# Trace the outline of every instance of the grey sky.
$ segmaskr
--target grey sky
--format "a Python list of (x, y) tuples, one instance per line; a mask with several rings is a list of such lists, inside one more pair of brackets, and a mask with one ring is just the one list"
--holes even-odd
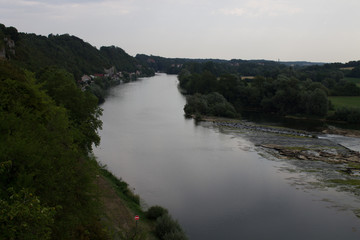
[(166, 57), (213, 58), (231, 59), (236, 58), (244, 59), (297, 60), (336, 62), (344, 62), (360, 59), (360, 0), (354, 0), (220, 0), (86, 0), (0, 0), (0, 22), (8, 26), (15, 26), (19, 31), (44, 35), (69, 33), (78, 36), (96, 47), (112, 45), (119, 46), (132, 55), (139, 53), (158, 55)]

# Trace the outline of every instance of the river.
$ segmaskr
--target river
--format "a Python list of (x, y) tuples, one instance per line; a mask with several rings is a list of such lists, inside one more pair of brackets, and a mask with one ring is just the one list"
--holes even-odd
[(185, 119), (183, 115), (183, 107), (186, 101), (184, 96), (180, 94), (177, 88), (177, 76), (160, 74), (154, 77), (142, 79), (113, 88), (105, 103), (101, 106), (104, 110), (102, 118), (101, 145), (93, 151), (100, 162), (107, 165), (109, 170), (126, 181), (142, 199), (147, 206), (160, 205), (168, 209), (173, 217), (177, 219), (191, 240), (242, 239), (360, 239), (360, 221), (350, 209), (360, 205), (355, 197), (348, 193), (338, 192), (333, 189), (308, 187), (306, 182), (316, 181), (310, 173), (285, 170), (293, 167), (290, 162), (270, 159), (259, 153), (252, 143), (239, 135), (235, 135), (214, 126), (198, 125), (191, 119)]

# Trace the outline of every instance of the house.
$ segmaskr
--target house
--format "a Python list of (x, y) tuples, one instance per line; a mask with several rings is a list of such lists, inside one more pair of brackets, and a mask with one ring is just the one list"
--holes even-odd
[(105, 75), (105, 77), (111, 77), (116, 73), (115, 68), (114, 66), (108, 69), (104, 69)]
[(94, 74), (94, 77), (101, 78), (105, 77), (104, 76), (104, 74)]
[(81, 78), (81, 82), (84, 83), (88, 84), (91, 83), (91, 77), (87, 75), (83, 75)]

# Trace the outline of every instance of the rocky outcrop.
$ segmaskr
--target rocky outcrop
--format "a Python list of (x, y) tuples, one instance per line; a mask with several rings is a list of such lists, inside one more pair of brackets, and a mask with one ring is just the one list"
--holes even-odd
[(352, 137), (360, 137), (360, 132), (359, 130), (355, 130), (341, 129), (331, 126), (329, 128), (322, 131), (322, 133), (327, 134), (333, 134), (345, 136)]
[(321, 161), (331, 163), (351, 163), (360, 164), (360, 153), (350, 150), (338, 149), (340, 150), (334, 149), (309, 149), (298, 147), (299, 148), (278, 145), (274, 144), (262, 144), (258, 145), (265, 148), (270, 149), (276, 150), (278, 156), (277, 157), (285, 159), (311, 160), (316, 161)]
[(302, 137), (316, 137), (315, 135), (308, 132), (297, 130), (284, 128), (276, 127), (264, 126), (253, 124), (249, 124), (251, 123), (236, 121), (238, 122), (227, 122), (217, 121), (219, 122), (214, 121), (214, 122), (217, 126), (221, 126), (234, 128), (241, 129), (256, 131), (261, 132), (276, 134), (285, 135), (297, 136)]
[(6, 37), (2, 40), (4, 40), (3, 46), (0, 46), (0, 59), (5, 59), (9, 58), (10, 55), (15, 55), (15, 42), (10, 38)]

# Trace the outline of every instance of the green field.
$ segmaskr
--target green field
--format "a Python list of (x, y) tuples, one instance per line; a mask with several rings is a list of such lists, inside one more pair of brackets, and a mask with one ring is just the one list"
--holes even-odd
[(354, 83), (359, 87), (360, 87), (360, 78), (354, 78), (346, 77), (348, 78), (344, 78), (344, 80)]
[(360, 108), (360, 96), (335, 96), (333, 97), (329, 97), (329, 101), (330, 99), (333, 104), (334, 104), (335, 108), (336, 109), (340, 107), (356, 108)]

